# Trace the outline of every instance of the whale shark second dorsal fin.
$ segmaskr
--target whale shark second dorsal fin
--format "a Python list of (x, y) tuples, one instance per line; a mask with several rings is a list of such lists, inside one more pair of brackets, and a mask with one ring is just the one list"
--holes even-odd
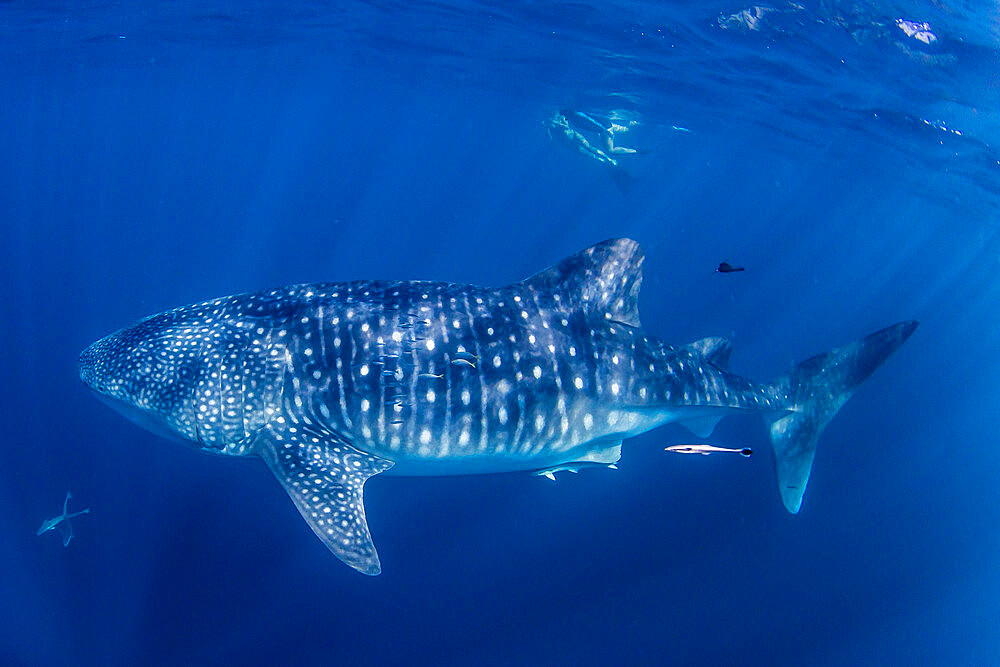
[(732, 345), (730, 341), (724, 338), (718, 337), (707, 337), (693, 342), (686, 345), (687, 348), (700, 355), (707, 361), (720, 370), (728, 370), (729, 366), (729, 360), (732, 350)]
[(641, 267), (644, 256), (639, 244), (629, 238), (606, 240), (567, 258), (525, 280), (520, 284), (537, 291), (552, 293), (567, 301), (567, 306), (582, 307), (602, 315), (605, 319), (618, 322), (628, 326), (639, 327), (638, 297), (642, 279)]

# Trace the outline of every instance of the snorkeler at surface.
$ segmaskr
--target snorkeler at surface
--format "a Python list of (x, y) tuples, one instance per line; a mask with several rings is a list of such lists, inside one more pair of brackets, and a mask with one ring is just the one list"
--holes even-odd
[(558, 112), (566, 121), (569, 127), (582, 134), (590, 132), (600, 141), (606, 154), (637, 154), (639, 150), (615, 145), (615, 135), (626, 133), (639, 123), (632, 114), (619, 110), (613, 110), (602, 123), (592, 115), (585, 112), (562, 109)]
[(628, 112), (613, 110), (604, 123), (592, 114), (568, 109), (561, 109), (544, 122), (550, 138), (558, 141), (569, 148), (610, 167), (612, 178), (622, 191), (627, 191), (631, 185), (632, 178), (612, 155), (637, 154), (638, 150), (615, 145), (615, 135), (625, 132), (639, 123)]
[[(613, 166), (617, 166), (617, 162), (601, 149), (593, 145), (580, 130), (580, 119), (575, 115), (567, 116), (566, 113), (574, 114), (572, 112), (558, 112), (546, 121), (545, 125), (550, 138), (559, 141), (570, 148), (600, 162)], [(590, 119), (583, 114), (578, 114), (583, 117)], [(571, 116), (575, 122), (570, 122)]]
[(615, 135), (627, 133), (630, 129), (639, 125), (636, 114), (622, 110), (614, 110), (609, 113), (608, 120), (608, 130), (609, 138), (608, 148), (612, 153), (627, 154), (647, 153), (650, 151), (613, 145)]

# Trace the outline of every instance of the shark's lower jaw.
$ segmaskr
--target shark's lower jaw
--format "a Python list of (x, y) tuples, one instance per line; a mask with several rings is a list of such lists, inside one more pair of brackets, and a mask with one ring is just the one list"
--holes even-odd
[(166, 418), (149, 410), (139, 407), (126, 401), (98, 391), (93, 391), (100, 400), (138, 426), (154, 434), (173, 441), (191, 445), (193, 441), (181, 433), (174, 424), (170, 423)]

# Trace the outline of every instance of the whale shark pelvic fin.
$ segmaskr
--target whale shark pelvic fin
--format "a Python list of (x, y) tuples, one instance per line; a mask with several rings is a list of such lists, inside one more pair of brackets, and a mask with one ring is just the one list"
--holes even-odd
[(363, 486), (368, 478), (391, 467), (394, 463), (357, 450), (344, 438), (336, 434), (300, 425), (295, 429), (275, 429), (269, 426), (259, 433), (255, 444), (258, 453), (268, 465), (314, 532), (339, 559), (364, 574), (373, 576), (381, 573), (380, 562), (367, 525), (363, 501)]
[(795, 402), (792, 411), (774, 419), (770, 426), (770, 435), (774, 452), (779, 491), (786, 509), (792, 513), (798, 513), (809, 477), (818, 439), (824, 428), (854, 392), (856, 388), (910, 337), (918, 325), (914, 320), (898, 323), (874, 333), (861, 340), (809, 359), (800, 364), (774, 383)]

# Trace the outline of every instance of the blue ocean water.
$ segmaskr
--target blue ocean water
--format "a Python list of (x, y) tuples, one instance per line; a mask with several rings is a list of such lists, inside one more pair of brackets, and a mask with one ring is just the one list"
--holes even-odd
[[(606, 3), (474, 2), (0, 2), (0, 248), (3, 450), (0, 487), (0, 663), (16, 665), (217, 664), (984, 664), (1000, 662), (999, 452), (994, 437), (1000, 345), (996, 305), (1000, 293), (1000, 21), (993, 2)], [(693, 439), (681, 426), (665, 426), (626, 442), (618, 471), (587, 470), (550, 481), (523, 474), (428, 478), (376, 477), (366, 487), (367, 516), (384, 567), (380, 578), (363, 577), (336, 560), (313, 535), (261, 461), (205, 456), (140, 430), (98, 402), (77, 378), (77, 355), (92, 341), (147, 314), (212, 297), (293, 283), (364, 278), (429, 279), (497, 285), (516, 281), (606, 237), (640, 241), (647, 255), (640, 308), (646, 330), (676, 344), (716, 334), (734, 341), (733, 369), (751, 378), (773, 378), (798, 361), (903, 319), (922, 321), (911, 340), (864, 384), (823, 434), (802, 513), (789, 515), (778, 500), (764, 422), (754, 417), (726, 418), (709, 442), (755, 448), (754, 457), (681, 457), (662, 448)], [(561, 108), (602, 116), (619, 109), (638, 122), (620, 141), (643, 152), (619, 157), (627, 187), (602, 164), (551, 140), (543, 123)], [(68, 488), (72, 510), (88, 507), (69, 546), (35, 529), (58, 511)], [(744, 273), (714, 273), (723, 259), (747, 267)]]

